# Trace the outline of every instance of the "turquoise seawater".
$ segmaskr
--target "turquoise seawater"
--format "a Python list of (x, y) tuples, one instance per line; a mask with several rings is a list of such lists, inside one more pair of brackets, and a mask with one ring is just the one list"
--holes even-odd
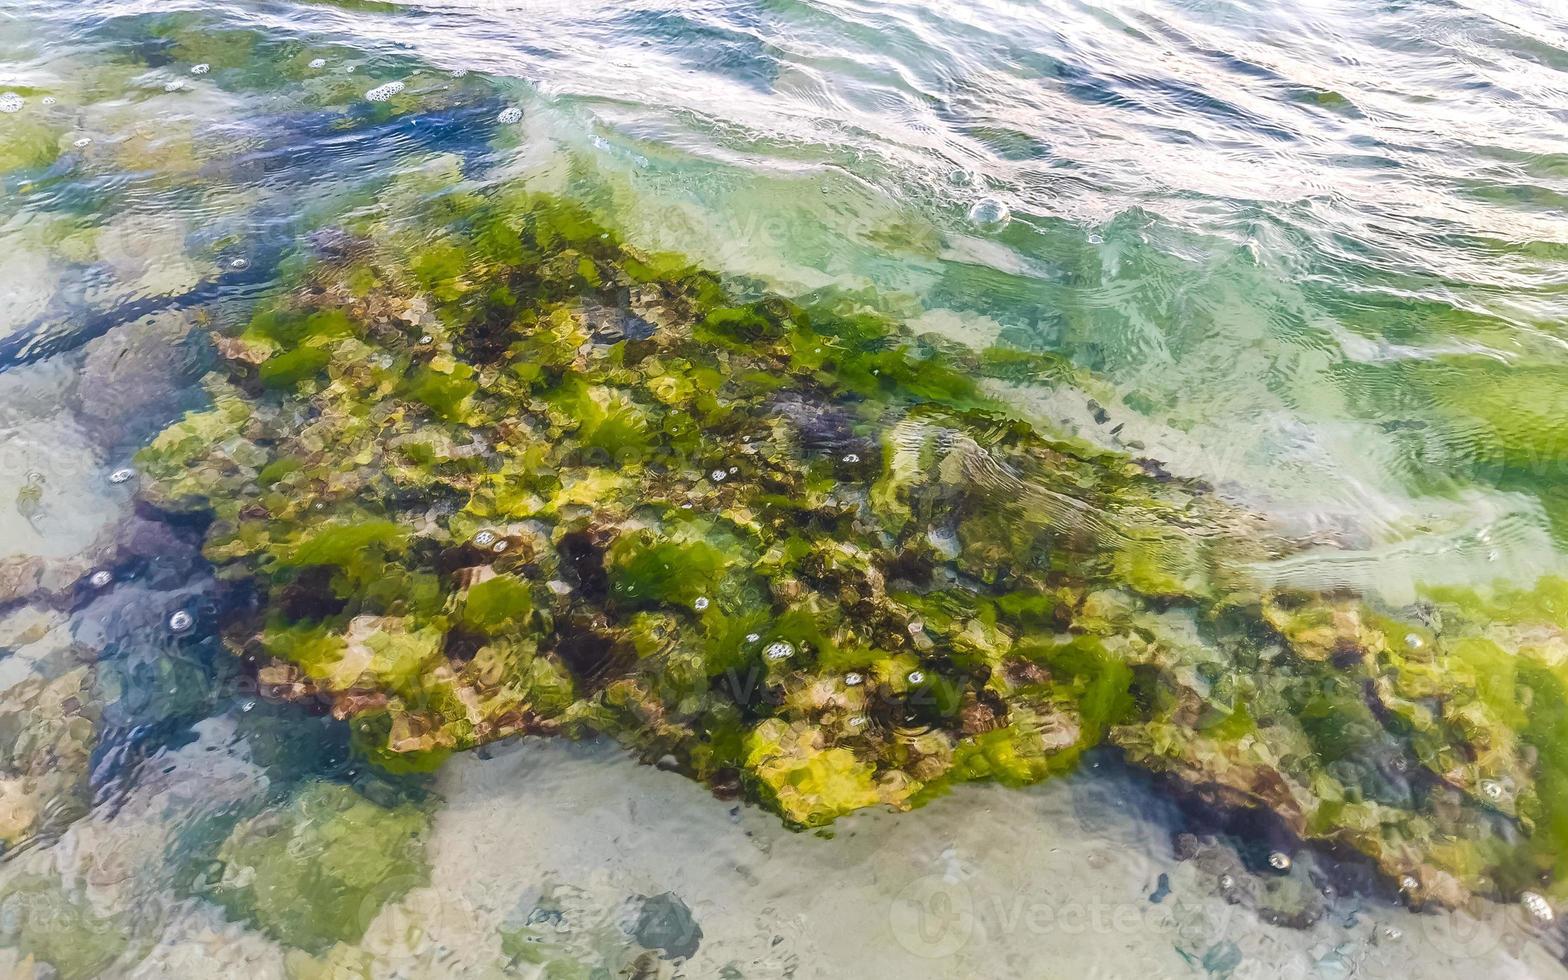
[[(450, 184), (490, 194), (516, 185), (582, 202), (639, 249), (678, 252), (745, 288), (804, 298), (846, 295), (960, 349), (1027, 351), (1060, 370), (986, 379), (987, 394), (1039, 428), (1159, 463), (1304, 546), (1246, 569), (1259, 583), (1409, 606), (1438, 589), (1529, 590), (1564, 573), (1568, 540), (1568, 10), (1551, 0), (1204, 0), (904, 2), (900, 0), (476, 0), (468, 2), (0, 2), (0, 791), (0, 968), (18, 976), (731, 976), (1561, 976), (1563, 948), (1552, 879), (1448, 909), (1406, 909), (1400, 882), (1376, 881), (1344, 853), (1301, 851), (1298, 870), (1268, 866), (1277, 827), (1186, 808), (1179, 792), (1107, 752), (1069, 777), (1023, 791), (968, 787), (911, 814), (859, 814), (828, 840), (798, 833), (606, 746), (515, 744), (461, 756), (434, 774), (379, 771), (329, 711), (265, 697), (218, 627), (240, 599), (199, 553), (203, 529), (139, 503), (136, 452), (208, 396), (198, 383), (218, 362), (208, 332), (235, 333), (357, 221), (422, 230)], [(1568, 658), (1556, 633), (1542, 657)]]

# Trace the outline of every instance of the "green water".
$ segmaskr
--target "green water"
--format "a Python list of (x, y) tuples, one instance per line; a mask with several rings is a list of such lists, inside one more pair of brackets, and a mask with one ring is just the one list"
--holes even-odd
[[(0, 714), (10, 735), (0, 788), (0, 938), (18, 975), (556, 976), (993, 975), (1240, 975), (1545, 974), (1557, 969), (1568, 775), (1564, 727), (1562, 249), (1565, 26), (1544, 4), (1142, 4), (254, 4), (152, 11), (124, 3), (0, 6), (0, 416), (8, 456), (0, 528)], [(534, 736), (613, 741), (579, 751)]]

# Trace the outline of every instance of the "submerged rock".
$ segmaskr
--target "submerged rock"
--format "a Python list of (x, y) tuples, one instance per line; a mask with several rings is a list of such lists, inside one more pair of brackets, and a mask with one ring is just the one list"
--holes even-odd
[(357, 942), (383, 904), (396, 899), (427, 878), (422, 846), (427, 824), (424, 814), (407, 803), (391, 809), (377, 805), (346, 786), (323, 782), (304, 783), (286, 808), (265, 812), (239, 824), (217, 853), (223, 873), (211, 887), (210, 897), (291, 947), (320, 952), (338, 942)]
[(186, 340), (195, 326), (195, 318), (181, 310), (171, 310), (128, 325), (118, 327), (85, 344), (78, 398), (78, 413), (95, 439), (111, 451), (131, 450), (157, 432), (163, 423), (190, 407), (189, 385), (204, 372), (202, 352)]
[[(1567, 583), (1548, 581), (1528, 596), (1434, 595), (1423, 609), (1384, 609), (1365, 597), (1262, 588), (1245, 568), (1304, 548), (1157, 466), (1035, 429), (982, 395), (977, 378), (1020, 371), (1033, 354), (948, 347), (848, 302), (805, 307), (771, 295), (748, 301), (677, 257), (633, 250), (575, 204), (506, 191), (484, 198), (426, 171), (388, 189), (386, 199), (427, 201), (434, 227), (357, 217), (355, 250), (319, 257), (290, 292), (262, 307), (240, 335), (218, 339), (223, 366), (205, 379), (212, 405), (169, 426), (141, 456), (145, 502), (210, 518), (204, 550), (222, 577), (253, 589), (258, 602), (227, 615), (223, 633), (275, 697), (322, 700), (351, 725), (358, 748), (385, 767), (422, 768), (455, 751), (519, 733), (608, 733), (729, 796), (740, 792), (808, 828), (864, 806), (914, 807), (966, 779), (1024, 785), (1069, 768), (1100, 742), (1224, 806), (1270, 808), (1292, 834), (1362, 850), (1416, 902), (1455, 902), (1468, 891), (1511, 892), (1557, 873), (1568, 814)], [(318, 945), (349, 927), (301, 923), (281, 905), (256, 918)]]
[(0, 943), (49, 964), (57, 977), (84, 978), (101, 975), (127, 948), (126, 924), (96, 910), (88, 897), (51, 876), (39, 875), (16, 875), (8, 878), (0, 888)]
[(679, 897), (669, 892), (653, 896), (638, 896), (636, 900), (637, 908), (635, 921), (630, 930), (632, 937), (641, 945), (651, 950), (660, 950), (665, 958), (690, 958), (697, 952), (703, 935), (701, 928), (692, 917), (691, 911)]
[(94, 697), (96, 668), (89, 651), (72, 641), (66, 616), (51, 610), (21, 605), (0, 618), (0, 693), (0, 812), (0, 854), (13, 852), (41, 835), (56, 835), (88, 809), (91, 758), (101, 710)]

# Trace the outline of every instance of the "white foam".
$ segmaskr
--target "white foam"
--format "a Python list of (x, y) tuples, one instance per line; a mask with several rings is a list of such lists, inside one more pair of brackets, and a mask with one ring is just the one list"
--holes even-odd
[(405, 83), (401, 81), (392, 81), (371, 89), (365, 93), (365, 98), (371, 102), (385, 102), (405, 90)]

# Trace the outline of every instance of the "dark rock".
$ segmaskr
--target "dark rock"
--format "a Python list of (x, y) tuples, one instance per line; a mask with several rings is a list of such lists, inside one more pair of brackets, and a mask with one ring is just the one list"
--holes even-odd
[(688, 958), (696, 953), (703, 935), (702, 930), (694, 920), (688, 907), (679, 897), (669, 891), (652, 897), (640, 896), (633, 900), (641, 903), (632, 933), (634, 939), (648, 949), (661, 950), (665, 958)]

